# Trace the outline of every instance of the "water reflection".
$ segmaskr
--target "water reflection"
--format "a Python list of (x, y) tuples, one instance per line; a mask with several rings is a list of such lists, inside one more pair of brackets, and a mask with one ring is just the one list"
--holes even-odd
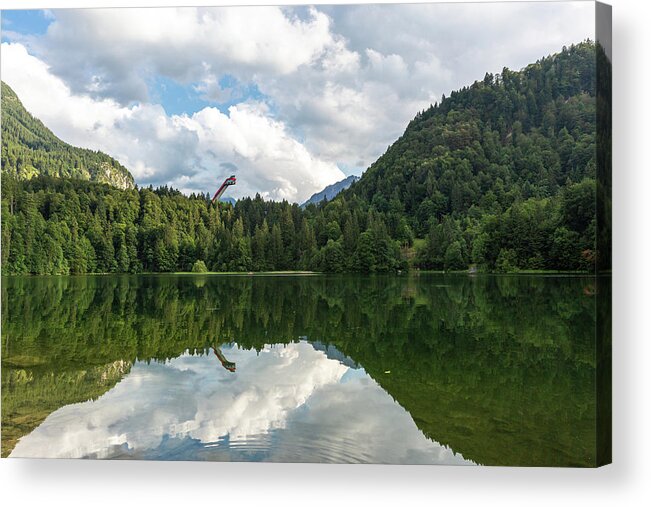
[(231, 372), (236, 372), (236, 363), (233, 362), (226, 359), (218, 344), (217, 346), (212, 347), (212, 350), (216, 357), (217, 357), (223, 368)]
[(472, 277), (425, 275), (414, 277), (198, 277), (184, 276), (3, 278), (2, 348), (3, 455), (120, 458), (420, 463), (464, 463), (519, 465), (595, 465), (595, 297), (584, 292), (591, 279), (534, 277)]
[(51, 414), (40, 426), (18, 443), (11, 456), (179, 459), (345, 462), (436, 463), (464, 463), (461, 457), (424, 437), (406, 412), (361, 370), (355, 371), (330, 358), (304, 341), (283, 346), (265, 347), (258, 352), (234, 347), (228, 350), (239, 366), (235, 376), (215, 366), (215, 355), (197, 356), (184, 355), (162, 363), (137, 362), (123, 380), (98, 400), (64, 407)]

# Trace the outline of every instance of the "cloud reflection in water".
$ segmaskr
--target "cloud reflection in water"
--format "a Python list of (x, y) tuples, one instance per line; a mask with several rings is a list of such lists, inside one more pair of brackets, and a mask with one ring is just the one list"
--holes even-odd
[(349, 368), (306, 342), (267, 347), (259, 352), (232, 347), (224, 354), (238, 366), (235, 374), (224, 370), (213, 353), (202, 356), (185, 355), (162, 363), (137, 362), (121, 382), (99, 399), (63, 407), (53, 413), (34, 431), (20, 440), (10, 456), (15, 457), (186, 459), (229, 461), (283, 461), (467, 464), (461, 456), (423, 436), (409, 414), (361, 369)]

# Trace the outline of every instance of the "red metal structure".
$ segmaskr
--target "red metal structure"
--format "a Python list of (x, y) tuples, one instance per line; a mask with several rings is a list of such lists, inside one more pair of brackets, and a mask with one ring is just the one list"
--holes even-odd
[(235, 185), (236, 183), (236, 179), (234, 175), (231, 175), (230, 177), (226, 179), (214, 195), (211, 201), (213, 203), (219, 199), (223, 194), (228, 186)]

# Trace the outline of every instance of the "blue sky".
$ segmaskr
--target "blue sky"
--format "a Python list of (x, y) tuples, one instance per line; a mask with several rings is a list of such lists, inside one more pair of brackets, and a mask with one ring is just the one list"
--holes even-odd
[(49, 24), (51, 23), (53, 19), (49, 12), (44, 10), (2, 10), (2, 42), (9, 40), (4, 31), (15, 32), (24, 35), (41, 35), (45, 33)]
[(29, 110), (68, 143), (106, 152), (128, 167), (140, 185), (170, 185), (186, 192), (210, 192), (229, 167), (238, 167), (238, 185), (229, 190), (234, 198), (259, 193), (268, 198), (302, 202), (316, 192), (350, 174), (360, 174), (398, 138), (415, 114), (451, 92), (502, 68), (519, 69), (570, 44), (594, 37), (594, 4), (590, 2), (521, 2), (486, 4), (356, 5), (304, 7), (247, 7), (124, 9), (64, 9), (2, 12), (2, 77), (15, 91)]
[(183, 84), (162, 75), (156, 75), (148, 81), (150, 100), (161, 104), (168, 115), (192, 114), (199, 111), (208, 106), (217, 107), (222, 113), (227, 113), (230, 107), (241, 102), (251, 101), (271, 103), (270, 98), (261, 93), (255, 83), (241, 84), (233, 76), (225, 75), (219, 79), (219, 84), (226, 92), (233, 90), (233, 96), (225, 100), (211, 100), (201, 92), (197, 90), (198, 83)]

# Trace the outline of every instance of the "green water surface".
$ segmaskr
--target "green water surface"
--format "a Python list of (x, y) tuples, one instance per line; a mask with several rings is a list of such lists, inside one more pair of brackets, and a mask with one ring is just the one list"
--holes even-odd
[[(596, 461), (595, 336), (595, 278), (558, 276), (479, 276), (427, 274), (400, 276), (250, 276), (166, 275), (2, 278), (2, 456), (25, 456), (263, 461), (422, 463), (545, 466), (594, 466)], [(598, 290), (610, 290), (605, 281)]]

